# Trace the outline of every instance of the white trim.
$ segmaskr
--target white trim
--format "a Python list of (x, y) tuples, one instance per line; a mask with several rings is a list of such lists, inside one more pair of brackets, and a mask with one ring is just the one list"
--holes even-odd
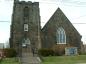
[(65, 43), (58, 43), (58, 42), (55, 44), (67, 44)]
[(56, 37), (57, 43), (58, 44), (66, 44), (66, 35), (64, 29), (61, 27), (57, 29), (56, 35), (57, 39)]

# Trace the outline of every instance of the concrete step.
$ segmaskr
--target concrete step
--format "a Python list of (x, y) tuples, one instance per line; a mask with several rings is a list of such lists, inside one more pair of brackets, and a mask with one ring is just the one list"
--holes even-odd
[(24, 53), (23, 52), (22, 57), (33, 57), (33, 54), (31, 53)]

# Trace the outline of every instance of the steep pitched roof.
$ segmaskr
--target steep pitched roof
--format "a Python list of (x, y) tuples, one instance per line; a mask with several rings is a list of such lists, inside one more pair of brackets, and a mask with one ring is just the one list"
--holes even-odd
[(51, 21), (50, 20), (56, 15), (54, 14), (58, 14), (58, 12), (62, 13), (63, 15), (63, 13), (59, 7), (58, 7), (56, 11), (54, 13), (50, 18), (47, 23), (46, 23), (42, 29), (43, 30)]
[(59, 18), (60, 16), (60, 15), (64, 14), (65, 18), (66, 16), (65, 15), (59, 7), (58, 7), (56, 11), (54, 13), (50, 18), (47, 23), (46, 23), (42, 29), (44, 29), (51, 21), (50, 20), (57, 14)]
[[(59, 21), (55, 21), (56, 17), (58, 20), (61, 19), (63, 23), (67, 23), (68, 24), (72, 27), (75, 32), (76, 32), (81, 36), (79, 33), (72, 24), (66, 16), (59, 7), (51, 17), (49, 20), (42, 29), (42, 31), (45, 30), (46, 30), (46, 29), (50, 24), (54, 22), (54, 23), (57, 22), (61, 22)], [(63, 20), (64, 20), (64, 21), (63, 22)]]

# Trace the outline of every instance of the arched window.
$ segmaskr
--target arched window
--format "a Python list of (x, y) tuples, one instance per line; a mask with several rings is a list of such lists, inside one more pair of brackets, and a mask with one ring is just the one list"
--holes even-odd
[(26, 6), (24, 9), (24, 17), (28, 17), (29, 15), (28, 11), (29, 13), (29, 8)]
[(66, 44), (66, 37), (65, 30), (61, 27), (57, 29), (56, 37), (57, 43), (58, 44)]
[(23, 40), (22, 47), (28, 47), (26, 46), (31, 44), (29, 38), (24, 38)]

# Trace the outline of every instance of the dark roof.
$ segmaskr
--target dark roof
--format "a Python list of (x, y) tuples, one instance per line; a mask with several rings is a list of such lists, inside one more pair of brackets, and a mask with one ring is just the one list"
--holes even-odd
[(58, 7), (56, 11), (54, 13), (49, 20), (44, 26), (42, 29), (43, 30), (41, 31), (46, 30), (47, 27), (52, 23), (54, 23), (52, 22), (56, 20), (52, 20), (56, 18), (55, 16), (59, 17), (59, 18), (63, 17), (62, 18), (64, 17), (66, 20), (64, 21), (68, 21), (66, 23), (70, 25), (75, 32), (77, 32), (77, 34), (79, 34), (81, 36), (79, 33), (72, 24), (63, 12), (59, 7)]

